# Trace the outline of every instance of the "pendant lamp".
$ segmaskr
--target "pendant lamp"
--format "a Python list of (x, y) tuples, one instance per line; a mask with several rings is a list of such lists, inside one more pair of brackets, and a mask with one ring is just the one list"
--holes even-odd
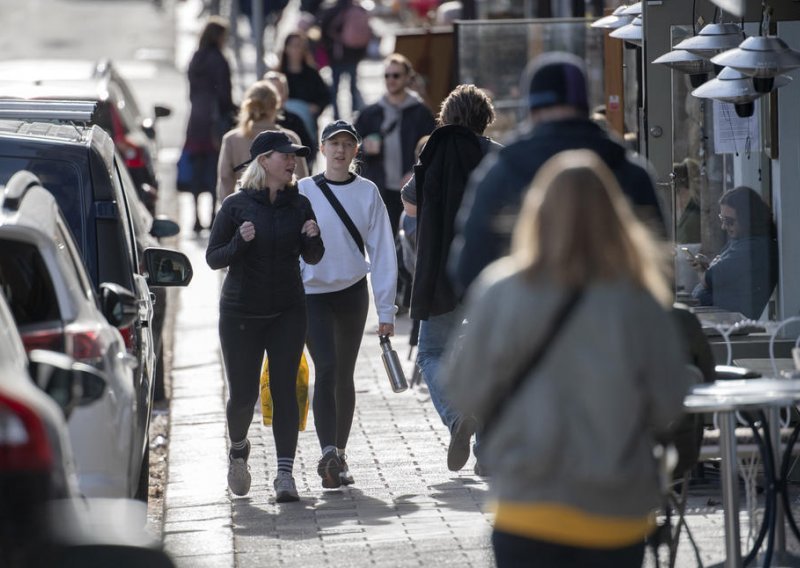
[[(734, 69), (725, 67), (716, 77), (692, 91), (692, 95), (699, 98), (713, 99), (734, 104), (737, 115), (741, 117), (753, 116), (754, 108), (754, 101), (765, 94), (756, 91), (749, 77)], [(783, 74), (774, 78), (773, 88), (779, 88), (791, 82), (791, 78)]]
[(621, 39), (628, 42), (642, 47), (643, 41), (642, 16), (636, 16), (632, 22), (617, 29), (611, 32), (609, 36), (617, 39)]
[(689, 75), (691, 84), (693, 88), (697, 88), (705, 82), (709, 73), (713, 70), (713, 65), (709, 60), (684, 50), (676, 50), (665, 53), (651, 63), (664, 65), (672, 69)]
[(800, 68), (800, 52), (790, 48), (784, 41), (775, 36), (759, 36), (745, 39), (739, 46), (719, 54), (712, 59), (713, 64), (730, 67), (752, 78), (755, 90), (760, 93), (767, 93), (772, 90), (775, 77), (785, 72)]
[(642, 2), (637, 2), (628, 6), (627, 6), (622, 14), (634, 17), (642, 15)]
[(713, 23), (705, 26), (699, 31), (697, 35), (687, 38), (676, 45), (673, 49), (685, 50), (704, 58), (710, 58), (722, 52), (736, 47), (741, 43), (745, 36), (742, 30), (737, 24), (729, 23)]
[(634, 16), (625, 14), (623, 13), (628, 7), (624, 5), (621, 5), (614, 10), (612, 14), (601, 18), (597, 20), (590, 25), (593, 28), (614, 30), (628, 24), (633, 20)]

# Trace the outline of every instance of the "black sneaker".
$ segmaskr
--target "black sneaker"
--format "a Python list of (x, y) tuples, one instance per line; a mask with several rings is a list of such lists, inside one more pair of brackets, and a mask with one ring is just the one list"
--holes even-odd
[(342, 461), (337, 454), (335, 450), (329, 450), (320, 460), (318, 466), (318, 473), (322, 479), (322, 484), (323, 488), (337, 488), (342, 485), (342, 481), (340, 475), (343, 469)]
[(463, 417), (456, 422), (451, 431), (451, 440), (448, 448), (447, 463), (449, 471), (458, 471), (462, 469), (467, 462), (470, 456), (470, 440), (478, 425), (473, 417)]
[(345, 455), (340, 455), (339, 457), (342, 465), (342, 469), (340, 473), (340, 479), (342, 485), (347, 486), (354, 484), (354, 479), (352, 475), (349, 470)]

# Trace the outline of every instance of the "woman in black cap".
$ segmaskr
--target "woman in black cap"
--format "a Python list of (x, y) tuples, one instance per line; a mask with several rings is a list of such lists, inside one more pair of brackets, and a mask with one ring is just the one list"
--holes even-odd
[(316, 264), (323, 256), (324, 248), (313, 210), (308, 199), (298, 193), (294, 177), (296, 156), (308, 156), (309, 148), (293, 144), (284, 132), (264, 131), (255, 138), (250, 147), (250, 159), (240, 181), (240, 189), (224, 201), (213, 223), (206, 255), (207, 262), (212, 269), (228, 268), (220, 299), (219, 334), (228, 382), (229, 397), (226, 408), (228, 431), (231, 442), (229, 454), (228, 484), (232, 493), (239, 496), (248, 494), (251, 478), (247, 464), (250, 448), (247, 434), (259, 392), (259, 380), (264, 351), (268, 354), (271, 392), (274, 406), (273, 431), (277, 454), (277, 475), (274, 483), (277, 503), (299, 500), (292, 473), (298, 433), (299, 413), (295, 395), (295, 383), (306, 334), (306, 304), (298, 260), (300, 255), (307, 264)]
[(354, 161), (361, 140), (352, 124), (339, 120), (327, 125), (322, 132), (320, 150), (326, 161), (325, 173), (299, 181), (299, 191), (308, 198), (320, 216), (319, 221), (325, 232), (328, 254), (324, 260), (315, 266), (303, 265), (302, 273), (308, 307), (308, 346), (315, 368), (315, 385), (313, 401), (314, 420), (322, 454), (317, 468), (324, 488), (333, 488), (354, 483), (346, 461), (345, 452), (352, 424), (355, 404), (354, 370), (365, 327), (369, 301), (366, 276), (369, 272), (378, 319), (378, 335), (392, 335), (394, 331), (397, 260), (392, 231), (386, 208), (374, 183), (354, 173)]

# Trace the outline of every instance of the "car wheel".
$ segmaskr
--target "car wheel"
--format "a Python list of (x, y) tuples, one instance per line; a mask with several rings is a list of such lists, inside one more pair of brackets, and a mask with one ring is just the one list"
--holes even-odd
[(149, 441), (146, 447), (141, 465), (137, 489), (134, 498), (145, 503), (148, 503), (149, 493)]

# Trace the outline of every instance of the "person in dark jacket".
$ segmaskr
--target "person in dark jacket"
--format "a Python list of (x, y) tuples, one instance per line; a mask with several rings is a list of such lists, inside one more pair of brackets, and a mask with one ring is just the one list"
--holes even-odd
[(277, 89), (280, 96), (279, 107), (277, 121), (278, 125), (288, 130), (295, 132), (300, 138), (301, 144), (309, 148), (311, 153), (307, 159), (309, 172), (313, 171), (313, 167), (318, 147), (317, 142), (312, 138), (301, 117), (297, 114), (285, 108), (285, 101), (289, 98), (288, 83), (285, 75), (278, 71), (271, 70), (264, 73), (264, 80), (268, 81)]
[(199, 47), (192, 57), (188, 69), (188, 74), (191, 108), (183, 151), (189, 154), (192, 170), (192, 181), (190, 187), (195, 199), (195, 217), (194, 232), (199, 233), (203, 228), (197, 210), (198, 196), (205, 191), (212, 195), (212, 220), (216, 205), (216, 189), (217, 165), (222, 136), (234, 125), (236, 108), (232, 101), (231, 70), (223, 53), (228, 31), (228, 23), (222, 18), (213, 15), (204, 27), (199, 40)]
[(336, 0), (335, 4), (323, 13), (320, 18), (320, 26), (322, 34), (322, 41), (329, 58), (329, 62), (331, 70), (331, 86), (333, 113), (335, 121), (340, 118), (338, 95), (340, 80), (343, 75), (347, 75), (349, 79), (351, 106), (351, 114), (362, 108), (364, 103), (358, 84), (358, 77), (357, 70), (359, 62), (366, 57), (367, 47), (354, 47), (345, 45), (342, 36), (346, 11), (354, 5), (358, 5), (358, 0)]
[(458, 85), (444, 100), (437, 120), (440, 126), (434, 130), (424, 147), (414, 170), (414, 184), (407, 184), (402, 193), (406, 214), (417, 216), (417, 256), (412, 288), (410, 314), (412, 319), (420, 320), (417, 363), (428, 386), (432, 402), (451, 434), (447, 464), (450, 471), (458, 471), (464, 466), (470, 455), (469, 443), (476, 426), (474, 421), (461, 417), (451, 406), (445, 397), (438, 378), (438, 367), (447, 342), (459, 328), (463, 318), (459, 297), (454, 291), (446, 271), (449, 250), (454, 234), (455, 220), (470, 173), (476, 168), (491, 146), (500, 146), (482, 135), (496, 117), (491, 100), (485, 92), (473, 85)]
[(434, 117), (419, 95), (408, 87), (415, 76), (412, 64), (405, 56), (395, 53), (384, 59), (384, 72), (386, 92), (379, 101), (363, 108), (356, 118), (354, 125), (363, 141), (360, 157), (363, 165), (362, 175), (377, 185), (390, 217), (393, 234), (397, 234), (399, 219), (403, 209), (400, 193), (401, 188), (410, 176), (415, 162), (415, 147), (420, 138), (431, 133), (435, 126)]
[(232, 493), (239, 496), (248, 494), (251, 479), (247, 463), (250, 447), (247, 434), (259, 394), (261, 368), (265, 350), (268, 356), (270, 387), (274, 407), (273, 430), (277, 455), (277, 476), (274, 482), (277, 503), (299, 500), (292, 473), (298, 435), (299, 413), (295, 394), (297, 373), (306, 336), (306, 303), (298, 258), (312, 265), (321, 261), (324, 249), (313, 210), (307, 198), (299, 194), (294, 178), (295, 156), (307, 156), (308, 148), (294, 144), (283, 131), (264, 131), (254, 138), (239, 190), (225, 199), (214, 221), (206, 254), (207, 263), (213, 269), (229, 268), (221, 292), (219, 329), (221, 346), (228, 382), (227, 423), (230, 440), (228, 484)]
[(572, 54), (552, 52), (540, 56), (530, 63), (523, 76), (524, 92), (528, 92), (527, 102), (532, 129), (502, 150), (488, 157), (472, 175), (458, 217), (458, 233), (453, 243), (450, 265), (450, 273), (458, 290), (465, 290), (487, 264), (508, 253), (511, 232), (519, 211), (523, 193), (541, 166), (551, 157), (563, 151), (573, 149), (589, 149), (598, 154), (612, 171), (639, 218), (660, 235), (665, 233), (664, 222), (652, 179), (647, 167), (606, 130), (589, 119), (589, 102), (584, 62)]

